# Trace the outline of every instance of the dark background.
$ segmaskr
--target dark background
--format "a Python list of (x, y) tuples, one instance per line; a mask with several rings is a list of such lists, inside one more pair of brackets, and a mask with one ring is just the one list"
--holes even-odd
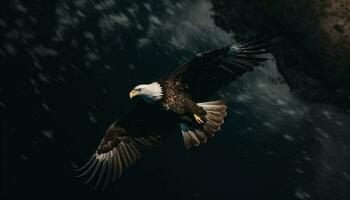
[(73, 199), (82, 198), (91, 199), (104, 198), (127, 199), (307, 199), (348, 199), (350, 186), (349, 137), (350, 119), (349, 110), (334, 104), (306, 102), (294, 94), (276, 66), (275, 58), (271, 55), (271, 60), (255, 71), (244, 76), (216, 94), (212, 99), (221, 98), (229, 102), (229, 112), (224, 129), (206, 144), (191, 150), (185, 150), (180, 134), (174, 134), (154, 151), (146, 155), (125, 173), (115, 184), (104, 191), (93, 190), (93, 185), (84, 185), (83, 180), (75, 177), (74, 168), (83, 164), (95, 150), (107, 127), (133, 104), (128, 98), (128, 91), (139, 83), (147, 83), (170, 72), (197, 52), (228, 45), (235, 41), (234, 33), (228, 33), (216, 25), (212, 16), (226, 15), (212, 9), (212, 2), (204, 0), (190, 1), (153, 1), (79, 0), (45, 1), (41, 0), (25, 1), (15, 0), (1, 3), (0, 12), (1, 44), (0, 48), (1, 64), (0, 80), (1, 142), (1, 199)]

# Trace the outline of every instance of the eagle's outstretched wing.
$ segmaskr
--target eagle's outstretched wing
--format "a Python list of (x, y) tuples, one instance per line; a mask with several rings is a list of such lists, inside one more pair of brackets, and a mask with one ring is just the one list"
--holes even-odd
[(96, 179), (95, 189), (103, 182), (103, 189), (110, 183), (113, 182), (130, 166), (136, 162), (141, 156), (145, 152), (152, 149), (162, 141), (162, 138), (169, 134), (178, 124), (178, 117), (174, 113), (163, 110), (156, 104), (148, 104), (141, 100), (125, 115), (110, 125), (106, 132), (97, 149), (87, 163), (77, 170), (81, 173), (78, 177), (87, 176), (85, 183), (89, 183), (94, 179)]
[(250, 40), (246, 41), (223, 48), (213, 50), (197, 54), (194, 58), (181, 66), (173, 73), (165, 78), (178, 80), (184, 84), (187, 88), (189, 93), (195, 101), (199, 101), (209, 97), (211, 95), (229, 83), (248, 71), (252, 71), (254, 67), (260, 65), (260, 63), (267, 60), (267, 58), (261, 55), (268, 53), (268, 48), (274, 45), (278, 39), (274, 39), (268, 40), (257, 37)]

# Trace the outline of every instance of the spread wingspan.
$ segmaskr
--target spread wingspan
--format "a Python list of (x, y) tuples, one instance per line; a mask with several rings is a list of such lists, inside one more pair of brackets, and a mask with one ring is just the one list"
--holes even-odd
[[(181, 123), (181, 117), (175, 112), (169, 112), (159, 104), (139, 101), (128, 113), (114, 123), (108, 128), (104, 137), (88, 162), (78, 170), (81, 174), (79, 176), (87, 177), (86, 183), (96, 180), (95, 188), (103, 182), (103, 187), (106, 187), (110, 182), (114, 182), (124, 171), (138, 160), (145, 151), (152, 149), (160, 143), (163, 138), (171, 133), (173, 129)], [(175, 85), (185, 86), (180, 91), (192, 98), (191, 102), (200, 102), (243, 74), (250, 71), (267, 59), (264, 54), (268, 53), (267, 48), (277, 41), (271, 40), (263, 40), (258, 38), (223, 48), (197, 54), (195, 58), (186, 63), (173, 73), (163, 78)], [(199, 116), (195, 115), (201, 123), (201, 126), (182, 125), (181, 129), (186, 147), (196, 146), (207, 141), (207, 136), (213, 136), (220, 128), (223, 123), (226, 115), (226, 107), (222, 101), (209, 102), (194, 104), (202, 108), (205, 114), (203, 120)], [(177, 95), (178, 94), (165, 94), (166, 95)], [(189, 106), (180, 104), (177, 106)]]

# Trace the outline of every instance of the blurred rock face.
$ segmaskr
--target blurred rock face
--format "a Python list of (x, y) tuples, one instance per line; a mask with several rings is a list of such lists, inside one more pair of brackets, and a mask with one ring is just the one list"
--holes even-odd
[(346, 0), (327, 0), (321, 1), (313, 0), (309, 1), (297, 0), (292, 3), (286, 0), (274, 1), (264, 0), (260, 1), (250, 0), (236, 0), (232, 1), (224, 0), (213, 0), (215, 14), (214, 18), (219, 26), (227, 30), (235, 32), (237, 38), (243, 38), (247, 37), (247, 31), (252, 34), (256, 33), (277, 34), (287, 39), (287, 41), (278, 53), (279, 70), (285, 77), (293, 90), (294, 93), (305, 99), (312, 101), (331, 102), (349, 108), (350, 78), (350, 2)]
[(349, 20), (350, 12), (350, 1), (344, 0), (328, 0), (323, 2), (325, 3), (321, 4), (320, 5), (319, 1), (315, 1), (315, 3), (319, 3), (316, 8), (319, 13), (320, 22), (320, 26), (321, 30), (323, 30), (325, 34), (329, 36), (329, 40), (339, 47), (342, 48), (347, 48), (348, 51), (350, 47), (350, 18)]

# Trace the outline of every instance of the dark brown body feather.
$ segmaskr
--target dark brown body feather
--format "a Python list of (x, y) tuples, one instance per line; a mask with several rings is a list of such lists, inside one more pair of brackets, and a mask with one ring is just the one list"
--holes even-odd
[(163, 96), (159, 103), (161, 104), (161, 106), (168, 110), (172, 111), (182, 116), (186, 116), (196, 114), (202, 116), (203, 116), (207, 113), (193, 101), (191, 96), (183, 83), (181, 83), (179, 79), (175, 78), (171, 78), (173, 79), (169, 79), (158, 81), (161, 85), (163, 92)]

